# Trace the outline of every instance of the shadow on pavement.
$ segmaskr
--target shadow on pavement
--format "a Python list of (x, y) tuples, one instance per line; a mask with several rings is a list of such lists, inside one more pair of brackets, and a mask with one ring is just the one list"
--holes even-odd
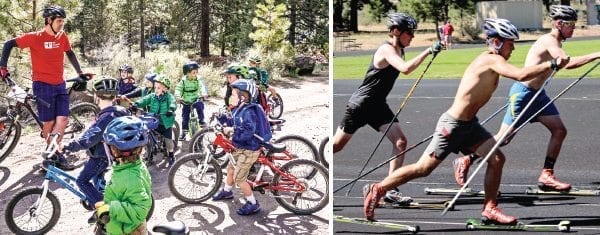
[(0, 166), (0, 174), (2, 175), (0, 179), (0, 186), (4, 184), (8, 179), (10, 175), (10, 169), (6, 167)]

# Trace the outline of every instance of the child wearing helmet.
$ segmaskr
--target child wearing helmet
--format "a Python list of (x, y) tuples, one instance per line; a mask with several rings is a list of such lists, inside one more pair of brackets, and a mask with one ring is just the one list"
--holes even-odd
[(208, 92), (202, 78), (198, 76), (199, 64), (193, 60), (183, 65), (183, 76), (175, 89), (175, 96), (177, 103), (182, 104), (182, 131), (180, 139), (181, 141), (185, 141), (185, 136), (187, 135), (189, 127), (188, 128), (191, 108), (194, 108), (198, 116), (198, 121), (201, 125), (205, 125), (204, 114), (204, 106), (203, 99), (208, 99)]
[[(563, 5), (552, 5), (549, 12), (549, 16), (552, 21), (552, 31), (541, 36), (531, 47), (526, 57), (525, 65), (541, 64), (558, 57), (568, 57), (567, 53), (563, 50), (561, 42), (572, 36), (575, 29), (575, 24), (578, 18), (576, 10), (569, 6)], [(559, 181), (554, 174), (554, 166), (558, 158), (563, 142), (566, 137), (567, 130), (561, 119), (558, 109), (553, 102), (549, 104), (539, 115), (533, 118), (531, 122), (539, 122), (550, 131), (550, 139), (544, 155), (542, 155), (545, 159), (541, 174), (538, 179), (538, 187), (543, 190), (552, 191), (570, 191), (571, 184)], [(550, 68), (543, 73), (528, 81), (515, 81), (508, 95), (510, 99), (502, 124), (496, 135), (497, 140), (504, 132), (509, 131), (510, 126), (523, 109), (531, 100), (536, 92), (540, 89), (552, 72)], [(471, 164), (479, 156), (471, 155), (455, 159), (455, 178), (458, 184), (463, 184)], [(520, 126), (536, 112), (551, 100), (543, 89), (530, 107), (515, 126)], [(600, 51), (571, 58), (565, 69), (574, 69), (600, 58)], [(515, 135), (511, 135), (503, 144), (508, 144)]]
[(117, 117), (107, 125), (106, 130), (103, 135), (103, 139), (114, 161), (113, 170), (110, 183), (107, 184), (104, 194), (104, 200), (96, 203), (96, 210), (95, 214), (99, 221), (103, 224), (108, 234), (147, 234), (146, 219), (152, 205), (151, 178), (147, 168), (140, 159), (140, 155), (143, 148), (148, 142), (148, 130), (143, 121), (136, 117), (131, 116)]
[(135, 89), (128, 93), (124, 94), (119, 97), (122, 100), (127, 100), (139, 97), (143, 97), (149, 94), (154, 92), (154, 83), (157, 76), (157, 73), (153, 72), (148, 72), (144, 77), (143, 87), (136, 87)]
[(160, 122), (156, 131), (164, 136), (168, 154), (167, 159), (167, 166), (170, 167), (174, 162), (174, 151), (175, 147), (172, 134), (172, 126), (174, 125), (175, 119), (174, 115), (177, 107), (174, 96), (169, 91), (171, 84), (170, 79), (163, 74), (157, 74), (154, 85), (154, 93), (151, 93), (134, 102), (134, 106), (141, 108), (149, 112), (159, 116)]
[[(231, 84), (239, 79), (249, 79), (249, 70), (247, 66), (241, 64), (233, 63), (226, 68), (223, 72), (226, 78), (226, 82), (227, 88), (226, 93), (224, 99), (226, 108), (230, 106), (230, 100), (229, 100), (232, 94), (232, 89), (230, 85)], [(255, 98), (255, 97), (251, 98), (254, 102)]]
[(509, 21), (502, 19), (487, 19), (485, 23), (485, 30), (488, 36), (488, 50), (480, 54), (466, 69), (458, 87), (454, 102), (446, 112), (441, 115), (434, 131), (432, 140), (416, 163), (404, 166), (395, 170), (384, 179), (377, 183), (365, 185), (363, 211), (366, 219), (373, 220), (379, 201), (386, 191), (412, 180), (430, 175), (432, 171), (440, 165), (444, 159), (452, 153), (475, 153), (484, 155), (493, 150), (494, 154), (487, 161), (487, 168), (484, 181), (485, 196), (481, 216), (486, 218), (492, 224), (517, 224), (517, 218), (506, 214), (499, 209), (497, 199), (505, 157), (499, 149), (492, 149), (496, 142), (494, 138), (478, 121), (476, 116), (478, 112), (490, 99), (497, 86), (500, 76), (520, 81), (530, 80), (550, 68), (561, 68), (569, 62), (568, 58), (558, 57), (554, 63), (549, 62), (521, 68), (511, 65), (508, 61), (513, 50), (517, 29)]
[(249, 60), (249, 77), (255, 81), (259, 87), (258, 102), (262, 105), (263, 109), (267, 106), (267, 99), (265, 93), (267, 91), (271, 92), (272, 97), (276, 98), (277, 96), (276, 90), (272, 86), (268, 86), (269, 76), (268, 72), (264, 69), (260, 67), (262, 61), (261, 57), (257, 55), (252, 55)]
[(134, 73), (133, 67), (127, 64), (123, 64), (118, 68), (119, 76), (119, 95), (123, 95), (131, 92), (135, 89), (137, 88), (136, 81), (134, 77), (133, 76), (133, 71)]
[(246, 203), (240, 208), (236, 212), (241, 215), (248, 215), (256, 213), (260, 210), (260, 205), (254, 196), (250, 185), (246, 182), (250, 169), (259, 156), (258, 150), (263, 142), (268, 142), (271, 138), (271, 133), (265, 113), (259, 105), (250, 101), (257, 91), (256, 84), (250, 80), (238, 80), (231, 83), (232, 90), (231, 103), (234, 107), (232, 113), (233, 130), (230, 127), (223, 131), (226, 133), (233, 131), (232, 140), (232, 141), (237, 150), (232, 153), (237, 162), (235, 167), (230, 163), (227, 168), (227, 177), (224, 187), (216, 194), (211, 198), (215, 201), (219, 200), (232, 199), (234, 183), (238, 185), (246, 199)]
[(96, 117), (96, 121), (81, 135), (79, 139), (75, 140), (64, 145), (62, 151), (65, 152), (77, 152), (85, 149), (89, 159), (85, 164), (76, 181), (76, 183), (81, 191), (86, 197), (87, 208), (94, 208), (94, 204), (99, 201), (102, 201), (103, 197), (102, 193), (94, 187), (90, 181), (98, 177), (103, 177), (103, 173), (109, 167), (109, 161), (102, 143), (102, 136), (107, 126), (114, 118), (128, 115), (127, 110), (120, 106), (112, 106), (112, 100), (118, 95), (118, 87), (119, 81), (110, 77), (104, 76), (97, 79), (93, 82), (94, 101), (101, 109)]

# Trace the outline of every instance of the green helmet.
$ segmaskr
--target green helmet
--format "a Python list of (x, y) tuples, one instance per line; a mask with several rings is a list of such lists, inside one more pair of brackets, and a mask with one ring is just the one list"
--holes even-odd
[(249, 60), (250, 62), (254, 62), (255, 63), (260, 64), (262, 60), (260, 56), (258, 55), (254, 55), (250, 57)]
[(242, 77), (242, 79), (245, 79), (249, 77), (249, 73), (248, 68), (246, 65), (236, 64), (231, 64), (225, 69), (224, 73), (233, 74), (235, 74)]
[(155, 79), (155, 83), (156, 82), (160, 83), (167, 87), (167, 89), (170, 89), (171, 82), (169, 78), (165, 77), (167, 76), (163, 74), (158, 74)]

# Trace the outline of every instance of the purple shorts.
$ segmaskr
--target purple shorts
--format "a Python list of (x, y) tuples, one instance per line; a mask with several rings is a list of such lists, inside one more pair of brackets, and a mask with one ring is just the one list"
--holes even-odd
[(37, 104), (38, 114), (41, 122), (46, 122), (55, 120), (57, 116), (65, 116), (65, 117), (69, 115), (69, 98), (65, 83), (57, 85), (51, 85), (43, 82), (37, 81), (33, 81), (33, 93), (37, 99)]

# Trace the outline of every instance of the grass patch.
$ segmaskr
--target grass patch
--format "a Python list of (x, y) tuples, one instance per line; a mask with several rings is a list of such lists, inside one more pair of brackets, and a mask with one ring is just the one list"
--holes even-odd
[[(461, 78), (466, 68), (474, 58), (485, 50), (485, 45), (479, 46), (481, 47), (464, 49), (455, 49), (441, 52), (435, 59), (424, 77), (427, 78)], [(367, 55), (363, 56), (354, 56), (334, 57), (333, 76), (334, 79), (363, 79), (372, 57), (372, 55)], [(592, 52), (591, 48), (600, 48), (600, 40), (587, 40), (585, 41), (573, 41), (564, 43), (563, 48), (573, 57), (587, 54)], [(522, 67), (527, 53), (533, 43), (522, 44), (520, 43), (516, 45), (509, 62), (518, 67)], [(561, 70), (556, 74), (555, 78), (578, 78), (597, 62), (595, 61), (576, 69), (566, 70)], [(430, 59), (432, 58), (428, 56), (420, 67), (408, 75), (400, 75), (399, 78), (414, 78), (420, 76)], [(586, 77), (593, 78), (600, 78), (600, 69), (595, 69)], [(414, 58), (419, 52), (411, 52), (406, 55), (407, 60)]]

